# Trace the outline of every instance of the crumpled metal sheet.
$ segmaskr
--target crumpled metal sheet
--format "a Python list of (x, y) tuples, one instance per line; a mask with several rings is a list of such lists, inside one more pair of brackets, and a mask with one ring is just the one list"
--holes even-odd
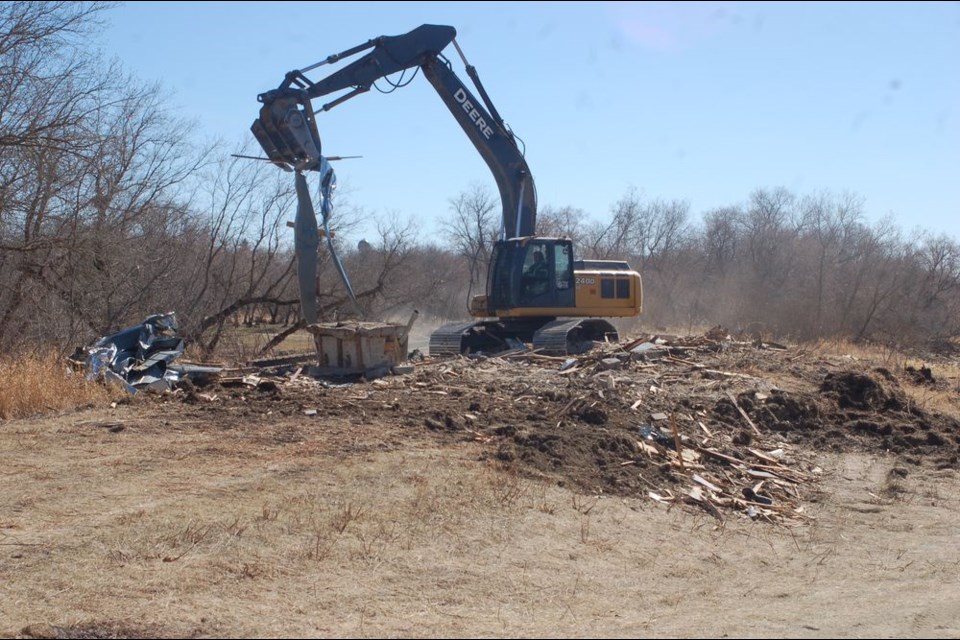
[(86, 361), (89, 380), (103, 379), (107, 382), (120, 385), (131, 393), (136, 393), (139, 388), (147, 388), (151, 390), (169, 390), (180, 378), (180, 372), (169, 365), (184, 352), (185, 343), (179, 336), (175, 313), (149, 315), (143, 323), (102, 338), (86, 349), (87, 355)]

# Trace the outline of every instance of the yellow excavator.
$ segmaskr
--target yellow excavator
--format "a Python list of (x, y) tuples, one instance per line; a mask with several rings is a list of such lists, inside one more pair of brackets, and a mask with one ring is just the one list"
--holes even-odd
[[(312, 99), (347, 91), (319, 108), (324, 112), (370, 89), (377, 80), (412, 69), (423, 73), (492, 171), (502, 201), (502, 219), (499, 239), (494, 242), (484, 295), (475, 296), (468, 305), (474, 320), (443, 325), (430, 336), (430, 355), (497, 352), (521, 341), (546, 354), (580, 353), (598, 342), (618, 339), (616, 328), (606, 318), (638, 316), (642, 309), (642, 277), (624, 261), (576, 260), (571, 239), (536, 236), (536, 191), (532, 174), (511, 130), (507, 127), (455, 39), (455, 28), (441, 25), (423, 25), (401, 36), (380, 36), (300, 70), (290, 71), (278, 88), (259, 95), (260, 115), (250, 128), (272, 163), (296, 173), (299, 199), (296, 229), (302, 301), (307, 322), (315, 321), (315, 283), (317, 228), (304, 179), (305, 172), (320, 171), (324, 218), (327, 222), (332, 171), (322, 153)], [(452, 42), (481, 98), (477, 99), (452, 69), (442, 51)], [(323, 79), (311, 81), (305, 73), (368, 50), (365, 54)]]

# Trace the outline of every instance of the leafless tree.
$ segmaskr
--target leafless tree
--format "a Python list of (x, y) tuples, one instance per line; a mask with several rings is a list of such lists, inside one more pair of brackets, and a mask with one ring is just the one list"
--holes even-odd
[(499, 235), (500, 221), (498, 214), (500, 203), (485, 183), (476, 183), (450, 200), (450, 207), (453, 214), (452, 218), (441, 225), (448, 242), (456, 254), (468, 261), (469, 267), (469, 284), (470, 288), (483, 281), (490, 258), (493, 243)]
[(81, 153), (93, 139), (79, 135), (91, 113), (101, 107), (112, 83), (109, 75), (103, 73), (95, 54), (87, 48), (85, 39), (99, 27), (100, 16), (111, 4), (96, 2), (4, 2), (0, 3), (0, 149), (14, 149), (17, 153), (28, 148), (47, 150), (56, 149), (70, 153)]
[(175, 255), (168, 254), (169, 240), (179, 233), (186, 211), (177, 190), (204, 158), (188, 145), (184, 126), (166, 113), (155, 87), (141, 85), (114, 65), (106, 66), (84, 48), (83, 37), (89, 34), (105, 5), (77, 3), (5, 3), (0, 6), (0, 70), (0, 103), (4, 112), (0, 122), (0, 245), (3, 249), (3, 272), (0, 276), (0, 346), (9, 347), (21, 340), (71, 341), (81, 334), (115, 328), (132, 314), (142, 312), (146, 301), (159, 291)]
[(960, 336), (960, 243), (946, 235), (920, 232), (913, 238), (911, 256), (904, 266), (905, 292), (909, 299), (898, 301), (897, 325), (891, 328), (899, 335), (908, 337), (910, 341), (923, 343), (941, 349), (947, 348), (956, 349), (951, 344), (952, 339)]
[(567, 206), (556, 207), (548, 205), (537, 212), (537, 235), (551, 237), (564, 237), (571, 238), (578, 246), (585, 229), (585, 225), (588, 220), (588, 216), (583, 210)]
[(744, 212), (738, 207), (733, 206), (715, 209), (707, 212), (704, 216), (701, 234), (703, 250), (705, 255), (708, 274), (725, 275), (732, 268), (739, 256), (738, 248), (741, 238), (737, 228), (742, 228)]
[(202, 203), (199, 232), (194, 235), (192, 251), (185, 256), (187, 263), (181, 272), (184, 280), (180, 283), (185, 332), (206, 351), (212, 351), (217, 346), (230, 319), (249, 306), (281, 302), (293, 277), (293, 256), (285, 222), (295, 207), (292, 181), (284, 180), (271, 166), (234, 158), (224, 158), (208, 171), (203, 197), (195, 205)]
[(834, 333), (837, 327), (827, 323), (825, 306), (831, 289), (837, 286), (836, 280), (839, 264), (856, 258), (856, 243), (853, 238), (860, 232), (863, 217), (862, 198), (847, 193), (837, 197), (825, 192), (802, 198), (800, 206), (800, 214), (802, 221), (803, 237), (809, 239), (812, 248), (811, 255), (814, 261), (810, 271), (815, 281), (813, 286), (814, 312), (811, 326), (805, 331), (806, 335), (814, 336)]
[(641, 197), (635, 188), (631, 188), (628, 192), (615, 203), (612, 208), (610, 222), (605, 224), (595, 222), (587, 228), (584, 239), (584, 247), (587, 257), (601, 259), (624, 258), (629, 253), (631, 237), (635, 232), (641, 216)]

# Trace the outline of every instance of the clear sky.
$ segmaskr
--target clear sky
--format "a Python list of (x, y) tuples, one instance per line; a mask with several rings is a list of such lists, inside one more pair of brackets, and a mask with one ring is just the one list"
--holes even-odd
[[(633, 186), (645, 197), (688, 200), (694, 218), (712, 208), (745, 202), (754, 188), (783, 186), (801, 196), (822, 190), (862, 195), (869, 221), (890, 214), (904, 231), (919, 227), (960, 238), (960, 3), (841, 3), (693, 2), (689, 3), (447, 2), (134, 2), (111, 10), (100, 47), (143, 80), (158, 80), (173, 93), (172, 103), (182, 117), (195, 121), (197, 136), (218, 136), (234, 144), (253, 140), (248, 128), (258, 112), (257, 94), (279, 85), (286, 71), (306, 66), (379, 35), (400, 35), (424, 23), (454, 25), (460, 44), (505, 120), (526, 143), (527, 159), (537, 183), (540, 205), (573, 206), (604, 219), (613, 203)], [(364, 155), (335, 165), (350, 200), (372, 213), (396, 212), (418, 218), (427, 236), (450, 214), (448, 200), (478, 181), (495, 185), (485, 165), (424, 77), (387, 96), (371, 91), (317, 117), (326, 155)], [(469, 84), (453, 48), (446, 52), (460, 77)], [(308, 75), (316, 80), (332, 70), (328, 65)]]

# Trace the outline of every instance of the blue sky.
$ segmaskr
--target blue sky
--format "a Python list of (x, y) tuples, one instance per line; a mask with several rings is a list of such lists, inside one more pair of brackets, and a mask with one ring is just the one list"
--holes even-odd
[[(800, 196), (824, 190), (860, 194), (870, 221), (889, 214), (904, 231), (918, 227), (960, 238), (960, 3), (801, 3), (357, 2), (135, 2), (110, 10), (100, 47), (143, 80), (162, 82), (180, 116), (195, 121), (197, 137), (219, 137), (236, 145), (253, 140), (248, 129), (258, 110), (256, 95), (279, 84), (285, 73), (380, 35), (400, 35), (424, 23), (450, 24), (505, 120), (526, 143), (527, 159), (537, 183), (540, 206), (575, 206), (600, 220), (630, 187), (645, 197), (688, 200), (695, 218), (710, 209), (744, 202), (754, 188), (784, 186)], [(372, 91), (318, 117), (326, 155), (364, 155), (335, 166), (345, 197), (371, 214), (397, 213), (419, 219), (426, 239), (450, 216), (448, 200), (477, 182), (494, 183), (485, 165), (425, 79), (386, 96)], [(467, 81), (453, 49), (447, 52), (460, 76)], [(308, 75), (317, 80), (331, 67), (323, 67)]]

